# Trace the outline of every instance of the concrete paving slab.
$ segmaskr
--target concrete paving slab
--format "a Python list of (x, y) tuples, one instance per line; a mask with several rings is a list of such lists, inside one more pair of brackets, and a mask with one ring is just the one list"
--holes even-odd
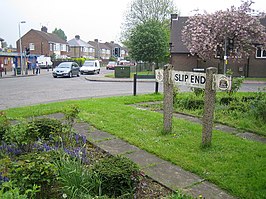
[(96, 130), (96, 131), (89, 133), (86, 134), (87, 138), (93, 142), (97, 142), (106, 140), (115, 139), (115, 136), (112, 135), (108, 133), (104, 132), (103, 132)]
[(44, 115), (42, 116), (38, 116), (38, 118), (48, 118), (57, 119), (61, 120), (64, 119), (64, 114), (62, 113), (53, 113), (55, 114)]
[(215, 185), (210, 183), (206, 181), (204, 181), (204, 182), (196, 184), (195, 185), (190, 187), (186, 189), (183, 189), (184, 192), (188, 194), (198, 198), (201, 194), (202, 198), (211, 199), (234, 199), (234, 197), (228, 194), (224, 191)]
[(202, 124), (202, 119), (200, 118), (195, 117), (183, 114), (177, 113), (173, 113), (173, 115), (174, 117), (183, 119), (193, 122), (197, 123)]
[(128, 153), (131, 153), (135, 151), (140, 150), (140, 149), (135, 146), (131, 145), (124, 141), (120, 139), (111, 139), (113, 140), (108, 140), (96, 143), (97, 146), (108, 152), (113, 155), (120, 155)]
[(88, 123), (82, 122), (78, 122), (80, 123), (75, 123), (74, 126), (73, 126), (76, 131), (80, 134), (84, 135), (88, 133), (89, 126)]
[(222, 131), (226, 133), (235, 134), (235, 135), (239, 133), (240, 131), (238, 129), (231, 127), (221, 124), (214, 124), (214, 129)]
[(167, 162), (163, 160), (154, 155), (147, 152), (143, 150), (137, 150), (139, 151), (134, 151), (134, 152), (129, 154), (125, 154), (125, 156), (131, 160), (136, 163), (142, 168), (153, 166), (159, 164), (161, 164)]
[(204, 180), (191, 173), (186, 171), (179, 167), (168, 162), (161, 164), (149, 167), (143, 169), (144, 173), (145, 173), (152, 178), (169, 188), (173, 190), (177, 190), (184, 189), (187, 187), (191, 186), (194, 184), (202, 182)]
[(256, 134), (255, 134), (248, 132), (243, 132), (245, 133), (241, 133), (237, 134), (237, 136), (242, 137), (242, 138), (250, 140), (259, 142), (264, 143), (266, 143), (266, 138), (258, 135)]

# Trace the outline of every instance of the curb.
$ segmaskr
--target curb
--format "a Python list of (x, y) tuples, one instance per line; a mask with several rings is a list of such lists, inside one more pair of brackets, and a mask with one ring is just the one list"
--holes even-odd
[[(89, 77), (85, 77), (86, 80), (91, 81), (106, 82), (134, 82), (134, 79), (130, 78), (114, 78), (98, 77), (93, 77), (95, 78), (91, 77), (93, 78)], [(149, 82), (154, 83), (156, 82), (155, 79), (145, 79), (147, 80), (141, 79), (137, 79), (137, 82)]]
[(244, 82), (242, 83), (249, 84), (266, 84), (266, 81), (254, 81), (248, 80), (244, 80)]

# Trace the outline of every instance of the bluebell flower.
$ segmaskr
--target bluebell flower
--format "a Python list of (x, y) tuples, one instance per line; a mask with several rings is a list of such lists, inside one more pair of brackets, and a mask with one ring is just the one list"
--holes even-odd
[(82, 136), (83, 144), (86, 144), (87, 140), (85, 135)]
[(79, 136), (80, 138), (79, 134), (75, 134), (75, 138), (77, 145), (79, 142)]

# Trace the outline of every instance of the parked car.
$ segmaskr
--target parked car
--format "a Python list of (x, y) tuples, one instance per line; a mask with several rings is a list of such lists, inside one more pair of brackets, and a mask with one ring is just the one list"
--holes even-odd
[(117, 65), (118, 64), (114, 61), (110, 61), (110, 63), (109, 61), (106, 67), (107, 70), (113, 70)]
[(75, 62), (63, 62), (61, 63), (55, 68), (53, 72), (53, 76), (54, 78), (61, 77), (70, 77), (70, 78), (74, 76), (75, 76), (79, 77), (80, 73), (79, 69), (79, 65)]
[(118, 63), (118, 65), (130, 66), (131, 64), (131, 62), (126, 60), (120, 60)]
[(100, 62), (97, 60), (89, 60), (85, 61), (83, 65), (80, 69), (80, 73), (83, 74), (95, 74), (95, 73), (99, 74), (100, 72)]

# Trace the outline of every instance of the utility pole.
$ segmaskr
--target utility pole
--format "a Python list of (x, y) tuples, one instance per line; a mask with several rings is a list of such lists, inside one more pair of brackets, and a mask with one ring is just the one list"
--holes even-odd
[(227, 70), (227, 61), (228, 63), (227, 54), (227, 37), (225, 37), (224, 46), (224, 76), (226, 74)]
[(21, 21), (20, 23), (19, 21), (19, 36), (20, 50), (20, 63), (21, 71), (21, 75), (23, 75), (23, 66), (24, 62), (23, 62), (22, 47), (21, 37), (20, 24), (23, 23), (27, 23), (25, 21)]

